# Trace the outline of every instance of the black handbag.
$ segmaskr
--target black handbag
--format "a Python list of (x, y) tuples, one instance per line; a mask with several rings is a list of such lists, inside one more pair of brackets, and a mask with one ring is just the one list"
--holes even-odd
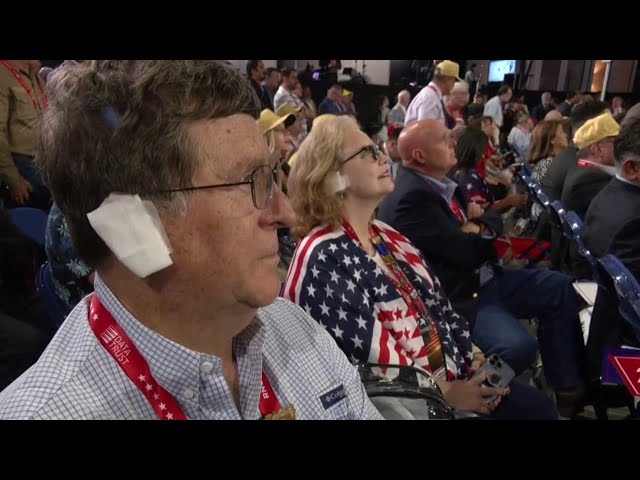
[(357, 369), (368, 396), (375, 403), (374, 399), (378, 399), (383, 397), (423, 401), (425, 410), (420, 414), (420, 418), (439, 420), (452, 420), (456, 418), (453, 410), (446, 402), (441, 391), (432, 376), (426, 372), (413, 366), (385, 365), (371, 363), (357, 364)]

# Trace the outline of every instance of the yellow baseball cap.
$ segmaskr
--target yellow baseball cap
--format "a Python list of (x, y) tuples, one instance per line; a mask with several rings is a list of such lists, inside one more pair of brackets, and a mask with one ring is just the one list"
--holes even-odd
[(619, 135), (621, 128), (612, 115), (608, 112), (589, 120), (581, 127), (575, 133), (573, 141), (576, 146), (580, 149), (588, 147), (608, 137), (616, 137)]
[(269, 131), (281, 124), (284, 123), (285, 128), (290, 126), (294, 123), (296, 119), (295, 115), (290, 114), (283, 116), (278, 115), (270, 109), (266, 109), (261, 112), (259, 119), (258, 118), (257, 122), (259, 129), (262, 135), (264, 135)]
[(449, 60), (444, 60), (437, 64), (435, 71), (435, 75), (441, 75), (446, 76), (453, 77), (460, 81), (464, 81), (459, 77), (459, 65), (456, 63)]
[(296, 114), (302, 110), (301, 106), (297, 107), (290, 103), (285, 103), (275, 110), (275, 113), (281, 117), (292, 114)]
[(348, 96), (353, 95), (353, 91), (352, 93), (350, 90), (343, 88), (343, 91), (342, 96), (344, 97)]

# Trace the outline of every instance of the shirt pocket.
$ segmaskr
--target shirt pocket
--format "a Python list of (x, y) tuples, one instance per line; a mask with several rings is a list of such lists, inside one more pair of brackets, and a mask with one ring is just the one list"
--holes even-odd
[(25, 124), (30, 125), (37, 119), (38, 113), (32, 99), (21, 86), (10, 88), (14, 101), (14, 110), (12, 113), (13, 120), (18, 120)]

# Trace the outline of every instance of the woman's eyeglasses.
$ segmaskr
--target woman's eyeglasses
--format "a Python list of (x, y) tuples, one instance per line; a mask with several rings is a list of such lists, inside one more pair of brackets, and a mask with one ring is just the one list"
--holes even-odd
[(248, 175), (237, 182), (220, 184), (216, 184), (168, 190), (168, 193), (191, 191), (206, 189), (231, 187), (249, 184), (251, 188), (253, 204), (258, 209), (264, 209), (268, 207), (273, 196), (274, 183), (280, 186), (280, 166), (273, 167), (266, 164), (258, 167)]
[(356, 157), (360, 155), (363, 159), (366, 155), (370, 155), (373, 159), (374, 162), (377, 162), (382, 154), (382, 150), (376, 145), (372, 144), (364, 147), (354, 154), (342, 162), (344, 164)]

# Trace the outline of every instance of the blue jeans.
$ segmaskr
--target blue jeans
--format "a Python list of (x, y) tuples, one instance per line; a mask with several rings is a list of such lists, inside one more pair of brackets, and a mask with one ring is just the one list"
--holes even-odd
[[(569, 277), (558, 272), (535, 269), (507, 270), (499, 274), (480, 290), (479, 305), (472, 341), (488, 355), (495, 353), (511, 366), (518, 375), (530, 367), (535, 360), (539, 344), (547, 383), (554, 388), (572, 388), (583, 385), (581, 371), (584, 352), (578, 317), (578, 300)], [(519, 318), (538, 318), (538, 341), (527, 331)]]
[(33, 161), (33, 158), (25, 155), (16, 154), (12, 154), (13, 159), (20, 175), (31, 184), (32, 188), (28, 201), (23, 205), (16, 204), (12, 199), (8, 198), (4, 199), (4, 204), (5, 208), (30, 207), (37, 208), (48, 212), (51, 206), (51, 195), (48, 189), (44, 184), (40, 174)]
[(516, 379), (509, 386), (510, 390), (510, 394), (502, 399), (500, 404), (490, 416), (480, 416), (473, 418), (480, 420), (558, 420), (558, 413), (552, 400), (541, 391)]

